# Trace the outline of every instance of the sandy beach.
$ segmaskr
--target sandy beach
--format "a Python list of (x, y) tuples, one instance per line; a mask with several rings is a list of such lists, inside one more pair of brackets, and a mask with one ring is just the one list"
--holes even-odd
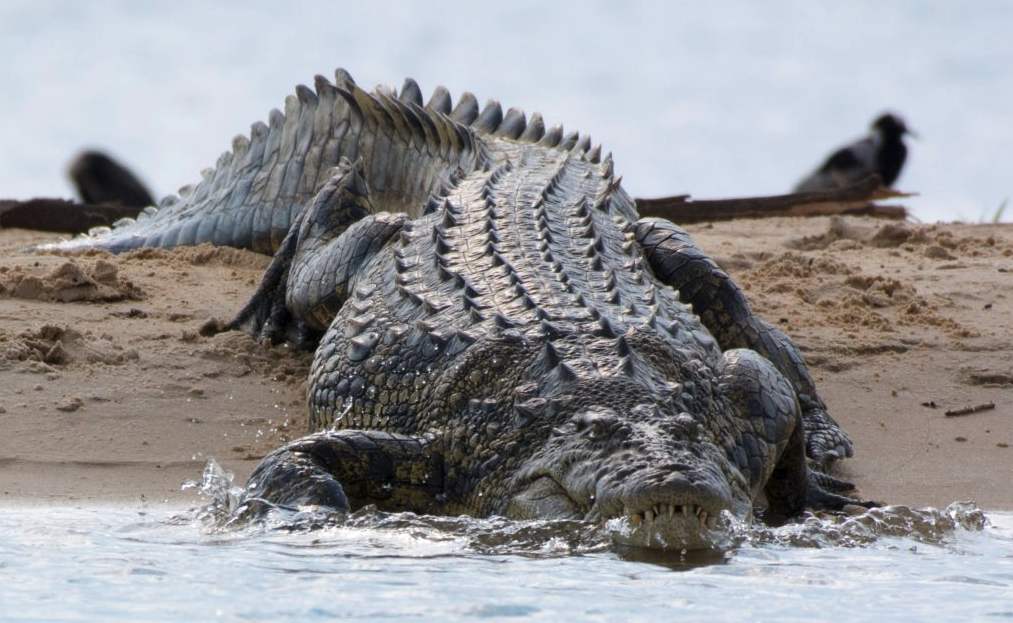
[[(303, 398), (310, 355), (281, 346), (265, 348), (239, 332), (203, 338), (197, 331), (208, 319), (229, 319), (252, 293), (269, 258), (237, 250), (202, 247), (173, 251), (147, 250), (116, 256), (103, 253), (69, 256), (23, 253), (26, 246), (55, 238), (50, 233), (0, 229), (0, 504), (102, 503), (189, 504), (199, 499), (180, 485), (198, 478), (210, 457), (243, 479), (265, 453), (306, 430)], [(987, 509), (1013, 510), (1013, 302), (1007, 294), (1013, 279), (1013, 225), (925, 225), (856, 218), (745, 220), (687, 227), (700, 245), (740, 282), (756, 311), (799, 341), (831, 413), (853, 437), (856, 455), (840, 464), (838, 472), (857, 483), (861, 496), (889, 503), (923, 506), (970, 500)], [(949, 417), (946, 412), (991, 403), (995, 408)]]

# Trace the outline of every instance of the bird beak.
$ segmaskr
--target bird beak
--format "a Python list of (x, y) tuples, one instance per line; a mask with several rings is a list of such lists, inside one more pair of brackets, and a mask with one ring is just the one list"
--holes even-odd
[(920, 140), (921, 138), (920, 134), (909, 128), (905, 128), (905, 134), (906, 134), (912, 137), (913, 139)]

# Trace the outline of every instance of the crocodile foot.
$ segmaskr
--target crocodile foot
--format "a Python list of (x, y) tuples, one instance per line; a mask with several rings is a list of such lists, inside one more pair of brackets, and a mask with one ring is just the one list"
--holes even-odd
[(806, 455), (814, 466), (821, 471), (825, 470), (829, 464), (835, 460), (853, 456), (852, 442), (848, 436), (832, 418), (822, 409), (803, 410), (802, 417), (806, 433)]
[(240, 330), (248, 333), (261, 343), (276, 344), (286, 341), (303, 350), (313, 350), (323, 333), (311, 329), (293, 317), (286, 304), (286, 295), (289, 273), (298, 241), (296, 225), (285, 238), (266, 271), (258, 288), (237, 315), (230, 322), (213, 321), (205, 324), (201, 329), (202, 334), (209, 335), (232, 330)]

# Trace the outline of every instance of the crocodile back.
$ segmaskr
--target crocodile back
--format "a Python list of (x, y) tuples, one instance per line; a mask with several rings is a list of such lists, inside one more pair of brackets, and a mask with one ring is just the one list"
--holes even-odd
[[(718, 346), (673, 290), (656, 280), (634, 238), (635, 206), (613, 173), (611, 161), (594, 162), (573, 151), (494, 135), (481, 135), (475, 138), (483, 156), (475, 169), (454, 179), (441, 196), (428, 201), (428, 211), (412, 220), (353, 280), (350, 295), (322, 340), (311, 375), (309, 400), (313, 430), (329, 427), (379, 428), (408, 434), (441, 429), (457, 420), (469, 401), (487, 401), (508, 418), (516, 387), (529, 386), (530, 398), (559, 396), (575, 383), (620, 378), (668, 392), (671, 361), (692, 358), (714, 362)], [(628, 341), (637, 333), (655, 345), (636, 353)], [(646, 351), (661, 353), (655, 362)]]

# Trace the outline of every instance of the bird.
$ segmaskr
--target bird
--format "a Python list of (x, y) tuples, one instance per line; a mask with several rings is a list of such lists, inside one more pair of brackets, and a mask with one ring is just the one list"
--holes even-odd
[(119, 204), (125, 207), (142, 208), (156, 204), (150, 192), (129, 169), (103, 152), (89, 150), (81, 153), (73, 160), (68, 169), (68, 173), (82, 201), (87, 204), (99, 204), (104, 203)]
[(917, 136), (900, 116), (886, 112), (875, 119), (867, 136), (855, 142), (835, 150), (821, 166), (795, 186), (794, 192), (829, 190), (845, 187), (858, 182), (873, 174), (879, 175), (884, 186), (891, 188), (899, 176), (907, 156), (907, 148), (903, 139), (905, 135)]

